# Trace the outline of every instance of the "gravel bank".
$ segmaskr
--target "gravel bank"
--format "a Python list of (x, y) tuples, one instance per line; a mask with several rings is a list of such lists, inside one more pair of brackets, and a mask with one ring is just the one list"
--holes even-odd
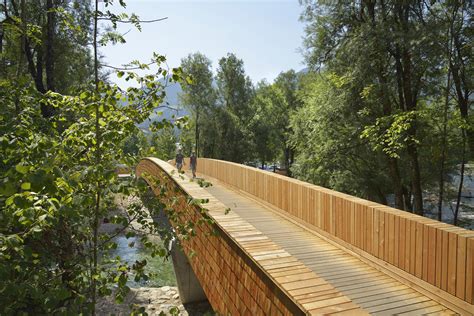
[(98, 304), (97, 309), (98, 315), (129, 315), (131, 310), (129, 305), (134, 304), (139, 307), (145, 307), (145, 311), (150, 315), (171, 315), (170, 310), (175, 306), (179, 311), (178, 315), (189, 316), (195, 316), (214, 315), (210, 304), (207, 302), (196, 303), (183, 305), (179, 298), (178, 289), (175, 287), (166, 286), (158, 288), (148, 287), (132, 288), (124, 303), (122, 304), (117, 304), (111, 299), (104, 299)]

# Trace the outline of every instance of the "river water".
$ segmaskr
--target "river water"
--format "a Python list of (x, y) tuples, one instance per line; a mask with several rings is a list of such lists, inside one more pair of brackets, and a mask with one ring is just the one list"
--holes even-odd
[[(142, 246), (140, 243), (139, 237), (131, 237), (127, 239), (125, 236), (117, 236), (114, 241), (117, 243), (117, 248), (110, 254), (113, 256), (120, 256), (122, 260), (131, 264), (137, 260), (147, 259), (147, 264), (145, 268), (146, 273), (152, 275), (148, 281), (134, 282), (133, 277), (129, 277), (128, 286), (133, 287), (141, 287), (145, 286), (150, 287), (175, 286), (177, 284), (172, 262), (171, 258), (166, 259), (158, 256), (152, 257), (149, 250)], [(134, 243), (134, 247), (129, 247), (129, 243)]]

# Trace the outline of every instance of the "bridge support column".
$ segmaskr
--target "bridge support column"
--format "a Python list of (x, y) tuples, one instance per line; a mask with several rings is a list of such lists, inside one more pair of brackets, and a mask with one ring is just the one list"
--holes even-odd
[[(179, 246), (174, 238), (170, 243), (169, 248), (172, 259), (180, 297), (183, 304), (206, 301), (208, 300), (206, 295), (189, 262), (188, 258)], [(167, 216), (163, 210), (160, 208), (153, 218), (154, 222), (159, 223), (160, 227), (165, 230), (172, 231), (173, 229), (171, 224)], [(150, 203), (151, 199), (155, 198), (153, 192), (150, 190), (146, 196), (141, 199), (147, 207), (151, 208), (153, 207)]]
[(207, 300), (205, 293), (190, 264), (187, 257), (178, 245), (177, 246), (174, 241), (171, 250), (171, 255), (173, 262), (176, 277), (177, 281), (180, 298), (183, 304), (190, 303), (205, 301)]

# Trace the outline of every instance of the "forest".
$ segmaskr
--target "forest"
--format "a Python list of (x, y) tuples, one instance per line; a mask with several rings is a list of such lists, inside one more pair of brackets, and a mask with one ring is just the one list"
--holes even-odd
[[(117, 166), (125, 166), (132, 170), (142, 156), (157, 156), (166, 160), (174, 157), (177, 142), (182, 143), (186, 155), (195, 149), (198, 156), (227, 160), (261, 167), (276, 166), (289, 176), (422, 215), (469, 227), (470, 223), (460, 217), (460, 212), (472, 212), (472, 203), (463, 202), (463, 193), (474, 169), (473, 68), (473, 9), (471, 1), (332, 1), (300, 0), (305, 35), (302, 45), (306, 66), (303, 70), (283, 70), (273, 82), (252, 82), (245, 70), (243, 61), (232, 52), (221, 58), (215, 71), (210, 59), (200, 52), (191, 53), (174, 68), (169, 67), (164, 56), (156, 53), (145, 61), (132, 60), (128, 65), (107, 65), (99, 53), (102, 46), (125, 43), (126, 37), (116, 27), (125, 23), (140, 29), (142, 23), (151, 23), (128, 11), (124, 0), (80, 1), (54, 0), (4, 0), (0, 5), (0, 142), (2, 157), (0, 163), (0, 314), (95, 314), (98, 300), (113, 293), (119, 303), (129, 291), (127, 283), (131, 270), (136, 280), (149, 278), (144, 271), (146, 260), (129, 264), (106, 254), (116, 246), (112, 235), (100, 231), (101, 222), (113, 222), (126, 229), (135, 221), (142, 223), (143, 231), (128, 230), (127, 236), (140, 236), (142, 244), (152, 249), (153, 255), (166, 257), (166, 249), (149, 241), (147, 236), (160, 233), (160, 227), (145, 220), (149, 215), (139, 200), (148, 190), (143, 183), (132, 178), (118, 178)], [(137, 127), (164, 104), (167, 83), (181, 84), (180, 105), (189, 109), (190, 116), (153, 121), (149, 132)], [(124, 213), (116, 213), (117, 197), (131, 200)], [(137, 83), (123, 90), (113, 82), (115, 76)], [(188, 223), (177, 229), (178, 234), (189, 235), (198, 223)], [(167, 207), (157, 199), (148, 208), (150, 212)], [(124, 13), (116, 14), (112, 7), (121, 7)]]

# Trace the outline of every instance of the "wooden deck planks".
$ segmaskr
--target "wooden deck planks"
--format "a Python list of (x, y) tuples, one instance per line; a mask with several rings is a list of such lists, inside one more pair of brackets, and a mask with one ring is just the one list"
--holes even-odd
[[(291, 257), (265, 260), (260, 261), (266, 269), (275, 273), (274, 277), (293, 295), (299, 299), (305, 308), (315, 314), (331, 311), (334, 306), (343, 306), (349, 316), (351, 305), (355, 303), (371, 313), (391, 313), (390, 310), (410, 311), (412, 307), (420, 311), (426, 309), (444, 311), (445, 307), (382, 273), (370, 267), (331, 244), (284, 219), (277, 214), (227, 188), (214, 184), (208, 190), (225, 204), (235, 205), (231, 210), (253, 225), (267, 237), (305, 265), (292, 261)], [(410, 265), (420, 276), (432, 279), (436, 279), (436, 271), (427, 265), (423, 266), (423, 253), (417, 252), (422, 246), (416, 237), (420, 237), (423, 243), (423, 225), (410, 226), (408, 221), (391, 219), (393, 214), (375, 211), (370, 214), (374, 226), (367, 227), (357, 236), (343, 236), (346, 240), (355, 237), (360, 245), (375, 253), (380, 249), (388, 252), (383, 254), (389, 262), (406, 262), (406, 270), (410, 270)], [(364, 235), (372, 235), (376, 229), (380, 232), (383, 228), (387, 229), (378, 235), (378, 239), (363, 245)], [(306, 267), (321, 277), (307, 279)], [(388, 247), (377, 247), (386, 241), (393, 246), (391, 253), (387, 251)], [(424, 254), (436, 261), (436, 251)], [(403, 246), (395, 246), (395, 240), (403, 242)], [(355, 220), (353, 224), (362, 225), (361, 221)], [(390, 221), (391, 225), (385, 226), (383, 221)], [(341, 230), (341, 227), (333, 226), (335, 231)], [(337, 203), (329, 200), (325, 204)], [(330, 222), (326, 217), (326, 226)], [(349, 211), (343, 214), (353, 214)], [(329, 216), (340, 216), (336, 214)]]

